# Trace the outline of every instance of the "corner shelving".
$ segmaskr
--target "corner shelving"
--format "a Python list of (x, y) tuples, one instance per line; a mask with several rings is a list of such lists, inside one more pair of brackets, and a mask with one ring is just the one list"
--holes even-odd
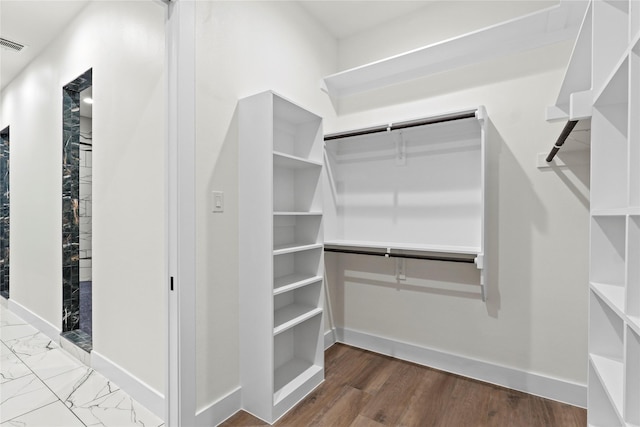
[(637, 403), (640, 402), (640, 381), (630, 380), (634, 378), (640, 378), (640, 337), (632, 328), (627, 328), (626, 335), (626, 343), (627, 341), (626, 351), (625, 376), (626, 380), (625, 385), (624, 417), (630, 425), (640, 426), (640, 405)]
[(599, 376), (590, 362), (589, 371), (589, 375), (590, 381), (588, 391), (588, 426), (593, 427), (621, 427), (625, 424), (621, 419), (620, 415), (614, 407), (604, 385), (600, 381)]
[(594, 371), (597, 376), (617, 414), (622, 414), (623, 384), (623, 374), (624, 324), (617, 313), (612, 310), (608, 303), (595, 294), (591, 294), (591, 301), (589, 344), (590, 360)]
[(591, 221), (591, 247), (590, 280), (593, 288), (620, 313), (624, 313), (625, 295), (625, 271), (626, 251), (625, 247), (626, 237), (625, 216), (594, 216)]
[[(627, 207), (628, 201), (628, 86), (629, 77), (628, 68), (628, 60), (620, 61), (619, 67), (611, 77), (610, 81), (603, 89), (595, 101), (591, 123), (592, 151), (591, 205), (594, 210), (600, 209), (623, 208)], [(593, 140), (607, 142), (593, 144)], [(617, 191), (612, 191), (613, 187)]]
[(243, 409), (272, 424), (301, 399), (323, 381), (323, 254), (321, 174), (322, 170), (322, 119), (272, 92), (266, 92), (241, 100), (239, 104), (239, 148), (240, 310), (241, 374)]
[[(629, 160), (628, 164), (629, 172), (629, 180), (628, 184), (629, 190), (629, 207), (640, 207), (640, 120), (629, 120)], [(640, 42), (636, 41), (629, 55), (630, 75), (637, 78), (630, 78), (629, 83), (629, 117), (640, 117), (640, 79), (636, 77), (640, 75)], [(632, 1), (632, 7), (640, 9), (640, 2)]]
[(592, 27), (593, 5), (590, 1), (583, 18), (580, 28), (564, 77), (558, 96), (554, 105), (547, 109), (547, 120), (567, 119), (574, 120), (584, 118), (585, 111), (590, 111), (592, 98), (590, 93), (592, 81), (591, 67), (592, 57)]
[[(547, 110), (547, 119), (572, 117), (573, 101), (581, 100), (580, 110), (587, 116), (591, 115), (590, 248), (588, 417), (589, 426), (640, 426), (640, 266), (640, 138), (640, 58), (640, 2), (633, 0), (592, 0), (589, 5), (556, 105)], [(586, 78), (591, 75), (590, 87), (586, 87)], [(567, 99), (571, 107), (566, 110)]]
[(623, 57), (629, 41), (629, 0), (599, 0), (593, 2), (593, 9), (592, 68), (592, 87), (597, 94), (608, 82), (610, 75), (619, 59)]
[(626, 313), (630, 318), (640, 329), (640, 262), (637, 261), (640, 260), (640, 216), (634, 215), (628, 216), (627, 233), (627, 258), (631, 261), (626, 264), (626, 275), (627, 279), (626, 294)]

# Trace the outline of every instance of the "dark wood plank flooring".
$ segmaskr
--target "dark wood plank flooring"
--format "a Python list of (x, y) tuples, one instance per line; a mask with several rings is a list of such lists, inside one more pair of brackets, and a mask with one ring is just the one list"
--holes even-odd
[[(278, 421), (275, 426), (378, 427), (382, 426), (451, 427), (501, 426), (516, 427), (538, 426), (561, 427), (584, 427), (587, 422), (586, 409), (579, 408), (414, 364), (364, 350), (336, 343), (325, 352), (325, 382)], [(221, 425), (226, 427), (237, 426), (264, 426), (268, 425), (242, 410)]]

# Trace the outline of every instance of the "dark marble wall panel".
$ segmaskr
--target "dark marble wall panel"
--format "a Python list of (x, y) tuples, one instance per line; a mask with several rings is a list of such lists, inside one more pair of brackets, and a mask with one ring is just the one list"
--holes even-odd
[(62, 239), (63, 285), (63, 332), (74, 330), (80, 328), (80, 310), (79, 243), (80, 239), (79, 226), (80, 149), (80, 92), (92, 85), (92, 71), (90, 70), (63, 88), (63, 130), (62, 195)]
[(9, 298), (9, 235), (10, 231), (9, 226), (10, 221), (9, 204), (9, 199), (10, 195), (9, 188), (9, 166), (10, 162), (9, 153), (10, 149), (9, 142), (9, 126), (0, 132), (0, 295)]

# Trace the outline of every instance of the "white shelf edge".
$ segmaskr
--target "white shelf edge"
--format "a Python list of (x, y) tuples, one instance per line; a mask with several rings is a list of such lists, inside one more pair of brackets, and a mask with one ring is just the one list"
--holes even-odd
[(389, 249), (416, 251), (450, 254), (467, 255), (481, 255), (481, 247), (444, 246), (414, 244), (409, 243), (387, 242), (355, 241), (349, 240), (325, 240), (325, 246), (355, 247), (358, 248), (385, 249)]
[(275, 216), (321, 216), (324, 214), (320, 211), (274, 211), (273, 214)]
[(593, 209), (591, 212), (591, 216), (596, 217), (601, 217), (618, 216), (625, 217), (629, 212), (629, 208), (609, 208), (607, 209)]
[(593, 93), (591, 89), (580, 91), (570, 94), (569, 113), (569, 120), (583, 120), (592, 118), (593, 97)]
[(627, 325), (633, 330), (636, 335), (640, 336), (640, 317), (637, 316), (627, 315), (627, 319), (628, 319)]
[(583, 2), (575, 2), (563, 0), (557, 5), (453, 38), (374, 62), (327, 76), (321, 81), (321, 88), (332, 96), (339, 97), (375, 89), (480, 62), (485, 60), (540, 47), (575, 37), (581, 24), (587, 5)]
[[(623, 379), (624, 375), (624, 365), (622, 361), (618, 361), (594, 354), (590, 354), (590, 358), (595, 371), (603, 387), (615, 410), (619, 420), (622, 420), (623, 402), (624, 397), (623, 392), (624, 383)], [(616, 383), (620, 383), (618, 388)], [(616, 392), (614, 396), (612, 390)]]
[(640, 214), (640, 207), (631, 207), (629, 208), (628, 209), (628, 215), (633, 216), (639, 216)]
[(286, 123), (300, 124), (315, 121), (322, 122), (323, 118), (309, 110), (306, 106), (299, 105), (298, 103), (274, 90), (268, 90), (264, 92), (271, 93), (273, 102), (282, 102), (291, 106), (295, 110), (301, 110), (294, 115), (305, 118), (302, 120), (294, 120), (287, 114), (282, 115), (280, 111), (274, 111), (274, 122), (279, 123), (282, 121)]
[[(273, 404), (276, 405), (296, 390), (303, 384), (313, 378), (316, 374), (322, 370), (322, 367), (311, 363), (307, 363), (308, 367), (274, 392), (273, 397)], [(288, 369), (290, 365), (301, 364), (305, 363), (294, 359), (276, 370), (275, 376), (278, 377), (278, 371), (282, 371)]]
[(592, 290), (597, 294), (599, 298), (607, 304), (613, 312), (614, 311), (622, 320), (626, 316), (624, 311), (625, 305), (625, 290), (624, 285), (617, 285), (594, 282), (590, 282)]
[[(324, 163), (288, 154), (283, 152), (273, 151), (274, 157), (279, 158), (286, 162), (296, 163), (300, 163), (301, 165), (315, 167), (322, 167)], [(274, 163), (278, 163), (275, 160)]]
[(280, 310), (285, 310), (296, 313), (299, 312), (302, 314), (297, 314), (280, 324), (274, 327), (273, 334), (275, 336), (312, 318), (322, 313), (322, 308), (298, 304), (292, 304), (289, 306), (284, 307)]
[(322, 243), (315, 243), (311, 244), (298, 245), (300, 244), (287, 245), (284, 247), (274, 248), (273, 253), (274, 256), (291, 253), (306, 251), (320, 248), (324, 247)]
[(591, 61), (592, 23), (593, 3), (589, 1), (581, 22), (577, 37), (570, 56), (569, 62), (565, 71), (557, 99), (554, 106), (558, 108), (564, 112), (564, 108), (571, 109), (571, 96), (573, 93), (587, 91), (591, 89), (591, 77), (588, 82), (574, 87), (570, 87), (570, 82), (577, 81), (576, 74), (591, 68)]
[[(316, 283), (323, 280), (322, 276), (306, 276), (298, 280), (293, 279), (290, 283), (287, 279), (287, 285), (274, 286), (274, 296), (302, 287)], [(285, 276), (290, 278), (295, 277), (293, 274), (289, 276)], [(301, 274), (299, 277), (303, 277)]]
[(593, 105), (595, 106), (598, 102), (607, 89), (609, 85), (613, 80), (618, 72), (620, 72), (623, 64), (628, 60), (630, 55), (631, 49), (627, 48), (623, 53), (620, 58), (616, 63), (612, 70), (604, 81), (601, 87), (595, 88), (594, 87), (592, 91), (594, 95), (593, 98)]

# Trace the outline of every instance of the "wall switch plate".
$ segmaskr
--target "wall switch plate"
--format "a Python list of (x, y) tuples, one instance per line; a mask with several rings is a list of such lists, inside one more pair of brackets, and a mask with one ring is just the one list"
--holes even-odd
[(224, 193), (221, 191), (212, 191), (212, 212), (217, 213), (225, 212), (224, 211)]

